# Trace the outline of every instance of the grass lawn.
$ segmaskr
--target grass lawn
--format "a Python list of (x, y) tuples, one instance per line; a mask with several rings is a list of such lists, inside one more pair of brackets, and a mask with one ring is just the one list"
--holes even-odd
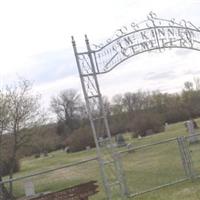
[[(122, 161), (127, 184), (130, 193), (136, 193), (164, 184), (185, 178), (185, 176), (178, 146), (176, 140), (168, 143), (156, 145), (136, 150), (129, 153), (123, 154)], [(49, 173), (24, 180), (16, 181), (14, 185), (16, 195), (21, 196), (24, 194), (23, 189), (24, 182), (31, 180), (35, 186), (36, 192), (56, 191), (77, 184), (89, 181), (90, 180), (98, 180), (98, 184), (100, 185), (100, 192), (95, 196), (90, 199), (101, 200), (105, 199), (105, 196), (102, 185), (97, 161), (92, 161), (75, 167), (61, 169)], [(66, 153), (62, 151), (51, 152), (48, 157), (35, 158), (33, 157), (26, 158), (21, 161), (21, 171), (14, 176), (19, 177), (33, 173), (55, 168), (74, 162), (97, 156), (95, 149), (90, 149), (92, 150), (75, 153)], [(133, 198), (139, 200), (181, 200), (196, 200), (200, 199), (200, 179), (188, 181), (171, 186), (152, 192), (147, 193)], [(131, 135), (127, 133), (125, 136), (127, 143), (131, 143), (134, 147), (157, 142), (171, 138), (175, 138), (182, 135), (187, 135), (183, 122), (174, 124), (168, 126), (166, 131), (162, 133), (140, 139), (132, 139)], [(190, 147), (195, 172), (200, 175), (200, 144), (195, 144)], [(113, 199), (119, 199), (114, 194)], [(121, 152), (124, 148), (117, 149)], [(198, 124), (200, 124), (200, 120), (196, 120)]]

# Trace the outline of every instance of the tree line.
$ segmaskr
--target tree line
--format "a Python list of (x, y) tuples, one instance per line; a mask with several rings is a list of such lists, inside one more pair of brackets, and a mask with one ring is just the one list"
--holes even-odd
[[(162, 93), (159, 91), (147, 91), (127, 92), (123, 94), (117, 94), (109, 101), (107, 97), (103, 97), (103, 101), (109, 122), (112, 136), (119, 133), (132, 132), (133, 137), (144, 136), (160, 132), (164, 130), (164, 125), (167, 123), (173, 123), (186, 120), (200, 116), (200, 79), (194, 79), (194, 83), (189, 81), (184, 83), (184, 87), (181, 92), (172, 94), (168, 93)], [(57, 134), (64, 138), (64, 145), (68, 145), (71, 147), (71, 151), (75, 151), (84, 149), (86, 145), (94, 146), (91, 131), (89, 127), (89, 123), (85, 106), (81, 99), (80, 94), (72, 89), (70, 90), (65, 90), (55, 97), (51, 98), (51, 108), (57, 117)]]

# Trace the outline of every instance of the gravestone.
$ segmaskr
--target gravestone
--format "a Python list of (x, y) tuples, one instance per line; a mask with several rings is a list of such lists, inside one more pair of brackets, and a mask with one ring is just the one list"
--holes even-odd
[(103, 143), (103, 137), (99, 137), (99, 145), (102, 146), (103, 146), (104, 141)]
[(142, 136), (140, 135), (138, 135), (138, 139), (142, 139)]
[(64, 151), (67, 153), (71, 152), (70, 151), (70, 147), (66, 146), (68, 147), (65, 147)]
[(35, 195), (35, 191), (34, 184), (33, 185), (32, 181), (28, 180), (30, 181), (26, 181), (24, 184), (25, 195), (28, 197), (33, 196)]
[(126, 143), (124, 138), (122, 134), (118, 134), (115, 136), (115, 140), (118, 147), (126, 146)]
[(86, 150), (88, 151), (92, 148), (90, 146), (86, 146)]
[(169, 126), (167, 122), (166, 122), (164, 126), (164, 131), (167, 131), (168, 126)]
[(192, 120), (188, 120), (190, 121), (186, 121), (185, 124), (186, 127), (190, 137), (189, 136), (189, 141), (192, 145), (192, 143), (196, 143), (198, 140), (198, 136), (196, 135), (196, 131), (195, 126), (196, 128), (194, 121)]
[(127, 149), (131, 149), (135, 146), (131, 143), (128, 143), (127, 145)]

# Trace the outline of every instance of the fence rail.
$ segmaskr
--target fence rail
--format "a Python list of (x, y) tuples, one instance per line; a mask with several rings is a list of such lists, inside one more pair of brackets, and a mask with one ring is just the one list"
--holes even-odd
[[(123, 179), (127, 198), (132, 198), (142, 194), (160, 189), (164, 187), (180, 183), (187, 180), (192, 180), (200, 177), (200, 134), (195, 134), (191, 136), (183, 136), (169, 139), (149, 144), (142, 145), (119, 151), (116, 154), (115, 159), (118, 159), (122, 173), (122, 181)], [(103, 188), (99, 171), (98, 159), (96, 156), (91, 158), (65, 165), (55, 169), (51, 169), (36, 173), (11, 179), (3, 180), (0, 184), (8, 188), (10, 183), (12, 182), (13, 188), (13, 195), (19, 199), (31, 194), (31, 192), (36, 195), (43, 193), (54, 192), (79, 184), (94, 180), (98, 181), (99, 188), (100, 192), (91, 199), (100, 200), (106, 199)]]
[(187, 180), (195, 179), (200, 177), (200, 134), (193, 134), (195, 135), (176, 137), (178, 138), (172, 138), (154, 143), (148, 144), (143, 145), (124, 150), (119, 152), (120, 158), (122, 163), (124, 179), (126, 181), (127, 191), (127, 197), (134, 197), (142, 194), (160, 189), (165, 187), (183, 182)]
[(93, 158), (87, 159), (77, 162), (72, 163), (65, 165), (62, 166), (57, 168), (47, 170), (40, 172), (35, 173), (25, 176), (23, 176), (11, 179), (4, 180), (1, 182), (0, 180), (0, 184), (12, 182), (11, 181), (13, 182), (29, 178), (41, 175), (50, 173), (51, 172), (57, 171), (63, 169), (64, 169), (75, 166), (86, 163), (92, 161), (99, 159), (96, 157)]
[[(14, 199), (27, 199), (24, 197), (34, 197), (42, 194), (46, 194), (51, 192), (55, 192), (78, 185), (86, 183), (90, 181), (98, 181), (98, 186), (102, 192), (103, 187), (99, 173), (98, 158), (93, 156), (92, 158), (86, 159), (78, 162), (74, 162), (57, 168), (30, 174), (31, 175), (22, 176), (11, 179), (7, 179), (0, 182), (0, 186), (2, 185), (9, 190), (10, 184), (12, 182), (13, 189), (13, 193)], [(94, 198), (96, 197), (100, 199), (105, 197), (103, 192), (96, 194)]]

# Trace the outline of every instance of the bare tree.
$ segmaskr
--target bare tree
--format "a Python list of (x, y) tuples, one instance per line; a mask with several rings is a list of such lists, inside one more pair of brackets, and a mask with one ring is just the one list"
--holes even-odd
[(194, 77), (194, 81), (195, 87), (196, 90), (200, 90), (200, 78), (198, 77)]
[[(60, 125), (64, 125), (69, 133), (70, 133), (75, 129), (79, 127), (80, 120), (81, 116), (81, 114), (83, 111), (83, 104), (81, 100), (80, 96), (76, 90), (72, 89), (68, 89), (68, 90), (61, 91), (57, 97), (52, 97), (51, 101), (51, 105), (52, 111), (57, 115), (58, 123), (59, 121)], [(67, 130), (62, 130), (65, 132)]]
[[(20, 148), (25, 144), (27, 143), (30, 137), (28, 133), (30, 132), (25, 130), (30, 129), (41, 123), (40, 118), (40, 107), (39, 102), (40, 96), (38, 95), (33, 95), (32, 92), (32, 84), (30, 81), (24, 80), (20, 80), (14, 85), (10, 85), (6, 87), (7, 98), (9, 103), (8, 111), (9, 117), (9, 126), (7, 130), (8, 134), (10, 135), (12, 148), (10, 158), (11, 158), (10, 162), (11, 162), (10, 166), (9, 178), (12, 179), (15, 165), (15, 161), (17, 157), (17, 153)], [(10, 181), (10, 194), (13, 194), (13, 191), (12, 184)]]
[[(0, 90), (0, 182), (2, 182), (3, 170), (3, 149), (5, 146), (3, 142), (3, 135), (6, 130), (7, 130), (9, 122), (9, 102), (7, 97), (8, 97), (6, 93), (2, 90)], [(3, 184), (0, 184), (0, 200), (5, 200), (9, 198), (9, 195), (6, 188), (5, 188)]]
[(122, 114), (123, 112), (124, 107), (123, 104), (123, 96), (120, 94), (116, 94), (112, 99), (112, 112), (114, 115), (118, 114)]
[(193, 83), (189, 81), (187, 81), (184, 83), (184, 87), (186, 88), (183, 88), (187, 91), (192, 91), (193, 89)]

